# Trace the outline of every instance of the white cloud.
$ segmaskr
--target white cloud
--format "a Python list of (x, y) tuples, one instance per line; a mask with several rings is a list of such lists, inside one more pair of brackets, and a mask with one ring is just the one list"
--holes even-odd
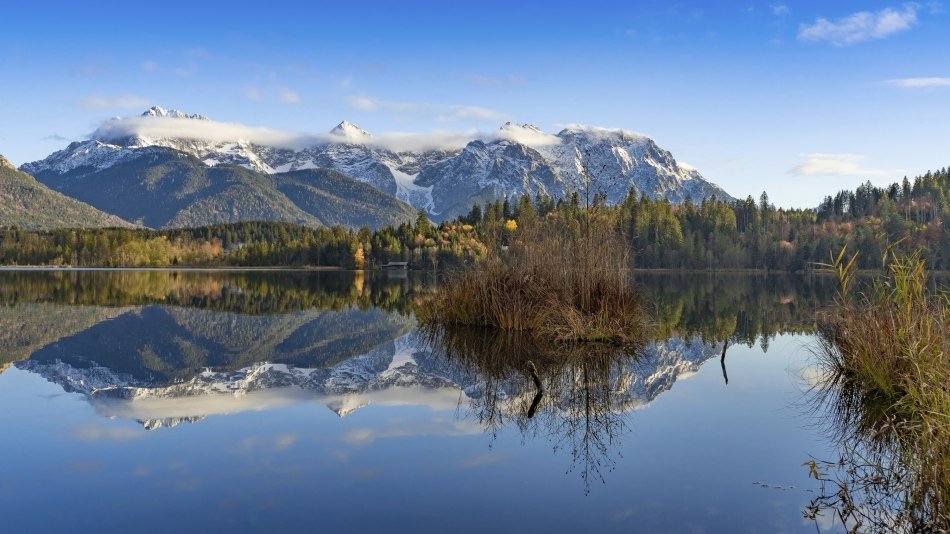
[(883, 83), (897, 87), (919, 89), (926, 89), (950, 87), (950, 77), (913, 77), (911, 78), (904, 78), (887, 80)]
[(812, 153), (803, 155), (803, 160), (790, 171), (793, 174), (803, 176), (859, 176), (863, 177), (878, 176), (886, 176), (894, 174), (886, 170), (861, 166), (868, 157), (857, 154), (849, 154)]
[(368, 111), (370, 112), (375, 111), (379, 108), (377, 102), (374, 98), (352, 95), (345, 98), (348, 104), (355, 109), (362, 111)]
[(916, 24), (919, 5), (915, 3), (906, 3), (900, 9), (886, 8), (877, 12), (862, 11), (831, 21), (825, 18), (819, 18), (812, 24), (803, 24), (799, 27), (798, 38), (803, 41), (827, 41), (838, 46), (843, 46), (874, 39), (881, 39), (908, 29)]
[(524, 144), (532, 147), (547, 146), (560, 143), (561, 139), (555, 135), (548, 134), (531, 125), (519, 125), (511, 123), (506, 123), (495, 135), (495, 137)]
[(106, 108), (121, 109), (138, 108), (148, 106), (151, 100), (140, 96), (127, 94), (113, 97), (99, 96), (93, 96), (80, 100), (79, 103), (82, 107), (89, 109), (95, 109)]
[(253, 86), (249, 86), (244, 89), (244, 96), (250, 100), (258, 102), (263, 100), (263, 96), (259, 88)]
[(158, 65), (156, 62), (152, 61), (146, 61), (142, 63), (142, 69), (148, 72), (153, 72), (157, 70), (158, 69)]
[[(298, 150), (316, 145), (341, 140), (338, 136), (328, 133), (304, 133), (212, 120), (200, 120), (166, 117), (152, 117), (134, 116), (116, 118), (105, 121), (89, 136), (94, 139), (110, 140), (139, 135), (148, 138), (180, 138), (219, 143), (242, 141), (263, 145)], [(509, 124), (491, 131), (467, 130), (437, 130), (425, 133), (387, 132), (366, 137), (348, 138), (348, 142), (359, 143), (395, 151), (414, 151), (434, 149), (447, 150), (458, 150), (476, 138), (487, 141), (502, 139), (518, 142), (533, 147), (545, 146), (561, 142), (560, 138), (528, 125)], [(607, 135), (618, 130), (612, 130), (574, 126), (575, 130), (582, 127), (587, 135)], [(632, 132), (624, 132), (631, 136), (639, 135)]]
[(421, 118), (434, 119), (441, 122), (474, 122), (497, 121), (505, 120), (506, 116), (499, 112), (486, 108), (477, 106), (438, 104), (404, 102), (380, 100), (370, 96), (351, 95), (346, 98), (347, 103), (355, 109), (367, 112), (374, 112), (381, 111), (404, 119)]
[(207, 120), (182, 119), (167, 117), (138, 117), (117, 118), (106, 121), (92, 134), (93, 138), (107, 140), (133, 135), (138, 135), (151, 138), (181, 138), (215, 142), (244, 141), (272, 146), (291, 148), (301, 148), (318, 143), (327, 136), (315, 136), (260, 127), (247, 126), (242, 124)]
[(774, 3), (770, 5), (771, 12), (772, 10), (773, 15), (781, 17), (790, 14), (790, 8), (786, 4), (780, 3)]
[(434, 149), (447, 150), (456, 150), (462, 148), (474, 139), (485, 138), (485, 134), (474, 131), (464, 132), (445, 130), (438, 130), (428, 133), (414, 133), (392, 132), (376, 135), (366, 143), (395, 151), (414, 151)]
[(281, 88), (279, 91), (279, 98), (282, 102), (292, 104), (301, 104), (301, 99), (298, 93), (288, 88)]

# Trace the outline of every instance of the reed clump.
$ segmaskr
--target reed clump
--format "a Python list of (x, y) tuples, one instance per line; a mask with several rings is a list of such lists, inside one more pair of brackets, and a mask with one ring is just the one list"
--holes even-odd
[(840, 287), (837, 305), (822, 317), (822, 357), (831, 374), (831, 381), (848, 406), (851, 450), (863, 452), (862, 462), (874, 475), (860, 485), (900, 498), (900, 510), (896, 511), (912, 530), (950, 529), (950, 351), (950, 298), (946, 290), (930, 288), (925, 263), (918, 254), (896, 254), (890, 247), (885, 254), (885, 272), (864, 290), (857, 292), (851, 287), (855, 279), (854, 256), (848, 259), (844, 250), (828, 265), (839, 277)]
[[(645, 317), (641, 295), (633, 283), (627, 250), (620, 225), (607, 214), (590, 211), (585, 216), (566, 219), (557, 215), (525, 222), (516, 230), (502, 228), (500, 232), (509, 233), (489, 237), (493, 242), (487, 257), (471, 268), (450, 277), (442, 287), (418, 306), (417, 313), (422, 323), (487, 327), (528, 333), (563, 342), (592, 341), (617, 344), (635, 344), (644, 338)], [(499, 244), (503, 237), (510, 243), (506, 250)]]

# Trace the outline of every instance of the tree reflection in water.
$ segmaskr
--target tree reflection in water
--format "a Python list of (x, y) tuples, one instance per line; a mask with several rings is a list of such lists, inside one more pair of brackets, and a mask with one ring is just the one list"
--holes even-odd
[(605, 474), (614, 469), (620, 448), (620, 440), (627, 429), (625, 414), (638, 403), (628, 392), (640, 347), (620, 348), (596, 344), (553, 344), (522, 334), (481, 329), (433, 327), (425, 331), (428, 346), (434, 355), (457, 372), (477, 376), (477, 386), (468, 396), (470, 413), (494, 440), (502, 428), (511, 425), (519, 429), (524, 440), (543, 438), (552, 442), (555, 451), (568, 450), (573, 458), (568, 472), (579, 470), (587, 494), (592, 481), (606, 482)]

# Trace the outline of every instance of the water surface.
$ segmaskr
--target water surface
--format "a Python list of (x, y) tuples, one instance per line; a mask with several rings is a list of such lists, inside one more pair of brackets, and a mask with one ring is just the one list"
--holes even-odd
[[(467, 331), (434, 341), (418, 330), (410, 309), (429, 284), (414, 276), (292, 272), (52, 272), (0, 271), (0, 448), (7, 455), (0, 470), (0, 502), (6, 532), (129, 529), (140, 531), (274, 530), (553, 531), (815, 531), (800, 511), (815, 495), (802, 463), (812, 456), (828, 457), (834, 447), (806, 403), (815, 326), (814, 311), (832, 298), (831, 281), (817, 276), (638, 275), (658, 318), (649, 342), (633, 355), (594, 348), (553, 350), (503, 336)], [(528, 362), (537, 369), (545, 391), (539, 396)]]

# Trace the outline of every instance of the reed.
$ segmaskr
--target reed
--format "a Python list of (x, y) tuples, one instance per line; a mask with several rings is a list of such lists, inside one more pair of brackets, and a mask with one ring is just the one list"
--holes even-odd
[[(626, 244), (620, 226), (607, 214), (591, 209), (585, 216), (566, 220), (558, 215), (525, 223), (511, 235), (490, 237), (492, 253), (471, 268), (451, 276), (441, 288), (419, 305), (417, 314), (423, 323), (487, 327), (531, 333), (562, 342), (591, 341), (618, 344), (631, 344), (643, 340), (645, 321), (641, 295), (632, 281)], [(502, 237), (508, 237), (510, 244), (505, 251), (499, 244)]]
[(852, 450), (862, 450), (864, 464), (874, 475), (866, 487), (885, 489), (887, 494), (899, 496), (901, 508), (898, 512), (912, 529), (945, 529), (950, 527), (950, 354), (950, 304), (946, 290), (928, 289), (927, 267), (919, 254), (901, 255), (888, 248), (885, 254), (885, 272), (860, 293), (853, 290), (854, 258), (847, 259), (843, 250), (828, 266), (838, 274), (841, 288), (836, 306), (822, 316), (822, 359), (830, 373), (830, 382), (844, 406), (838, 413), (846, 413), (852, 433), (850, 441)]

